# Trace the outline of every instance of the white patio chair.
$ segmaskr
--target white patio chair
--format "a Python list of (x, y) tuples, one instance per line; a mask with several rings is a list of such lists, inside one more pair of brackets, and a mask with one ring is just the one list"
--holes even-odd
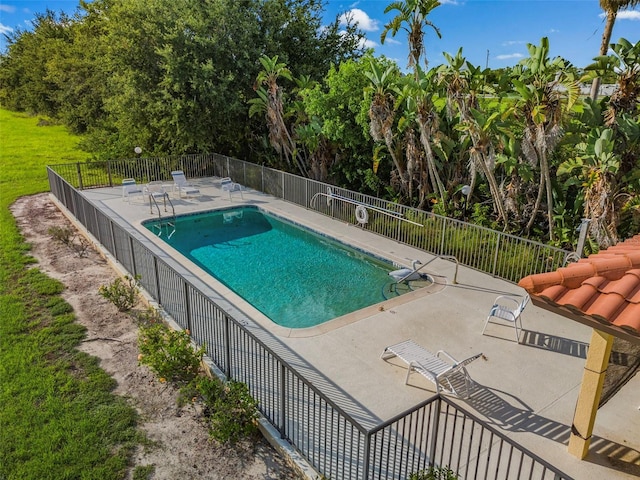
[(174, 192), (177, 190), (181, 198), (184, 193), (185, 196), (196, 195), (200, 195), (200, 190), (192, 184), (188, 182), (185, 175), (183, 171), (180, 170), (176, 171), (172, 171), (171, 174), (173, 178), (174, 182), (173, 188)]
[(525, 297), (506, 295), (501, 295), (496, 298), (483, 327), (482, 333), (484, 336), (488, 323), (494, 323), (503, 325), (513, 326), (515, 330), (516, 342), (520, 343), (519, 339), (522, 328), (521, 315), (530, 300), (528, 293)]
[(122, 180), (122, 198), (129, 203), (131, 198), (137, 195), (143, 198), (143, 186), (137, 184), (135, 178), (126, 178)]
[(459, 362), (444, 350), (439, 350), (435, 355), (423, 347), (410, 340), (408, 340), (385, 348), (381, 356), (384, 360), (395, 356), (407, 363), (407, 373), (404, 384), (408, 384), (409, 378), (412, 371), (419, 373), (435, 384), (437, 393), (444, 392), (463, 398), (469, 398), (471, 385), (474, 383), (466, 369), (466, 365), (481, 357), (482, 353), (476, 354)]
[(223, 191), (227, 191), (229, 194), (229, 199), (232, 200), (232, 192), (239, 191), (242, 199), (243, 199), (242, 188), (240, 184), (233, 182), (230, 177), (226, 177), (221, 179), (221, 187)]

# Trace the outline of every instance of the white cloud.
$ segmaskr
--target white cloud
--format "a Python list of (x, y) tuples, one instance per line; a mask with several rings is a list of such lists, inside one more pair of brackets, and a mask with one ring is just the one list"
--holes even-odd
[(363, 38), (360, 43), (360, 47), (363, 47), (367, 49), (371, 48), (375, 48), (379, 45), (377, 43), (371, 40), (364, 38)]
[(347, 24), (350, 19), (353, 23), (357, 23), (360, 29), (371, 32), (379, 30), (379, 24), (378, 20), (372, 19), (367, 13), (360, 9), (355, 8), (341, 15), (340, 20), (340, 24), (343, 25)]
[(510, 54), (506, 54), (498, 55), (495, 57), (497, 60), (503, 60), (518, 59), (523, 57), (523, 55), (519, 53), (514, 53)]
[[(617, 13), (616, 20), (640, 20), (640, 11), (634, 10), (623, 10), (625, 11), (620, 11)], [(598, 17), (602, 18), (606, 17), (606, 13), (601, 13)]]
[(440, 0), (440, 3), (444, 5), (445, 4), (457, 5), (459, 4), (457, 0)]
[(511, 40), (513, 41), (506, 41), (502, 43), (502, 46), (510, 46), (524, 44), (528, 42), (521, 40), (515, 41)]
[(618, 12), (617, 16), (617, 20), (640, 20), (640, 11), (630, 10), (632, 11), (624, 11)]
[(561, 31), (557, 29), (552, 29), (554, 28), (550, 29), (548, 33), (558, 33)]
[(15, 7), (10, 5), (0, 4), (0, 11), (7, 13), (13, 13), (17, 10), (16, 9)]
[(386, 45), (387, 44), (396, 45), (402, 45), (402, 42), (399, 41), (392, 37), (388, 37), (388, 35), (385, 40)]
[(13, 28), (0, 24), (0, 34), (8, 34), (13, 32)]

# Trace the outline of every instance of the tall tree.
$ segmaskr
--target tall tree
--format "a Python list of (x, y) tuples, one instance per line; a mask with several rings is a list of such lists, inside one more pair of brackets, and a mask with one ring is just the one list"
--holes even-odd
[(501, 112), (497, 111), (490, 114), (482, 112), (478, 97), (484, 87), (486, 71), (469, 63), (462, 54), (462, 49), (459, 49), (455, 57), (445, 53), (448, 65), (443, 65), (439, 70), (440, 82), (446, 86), (446, 91), (449, 113), (452, 117), (454, 106), (457, 110), (459, 118), (458, 130), (462, 131), (471, 141), (471, 147), (469, 153), (470, 188), (467, 197), (468, 202), (475, 186), (476, 176), (478, 172), (486, 179), (497, 214), (498, 218), (502, 220), (506, 229), (508, 220), (504, 203), (503, 195), (495, 175), (496, 159), (496, 146), (500, 140), (501, 130), (500, 126)]
[(423, 56), (425, 57), (425, 67), (427, 66), (426, 51), (424, 43), (425, 27), (431, 27), (439, 38), (441, 38), (440, 30), (426, 17), (436, 8), (440, 6), (440, 2), (436, 0), (400, 0), (392, 3), (387, 6), (384, 12), (385, 14), (395, 10), (398, 11), (397, 15), (386, 25), (381, 35), (381, 43), (384, 44), (387, 34), (390, 33), (393, 37), (402, 29), (406, 31), (408, 36), (409, 50), (409, 57), (408, 66), (414, 68), (417, 78), (417, 72), (416, 68), (420, 66), (420, 61)]
[(391, 183), (397, 183), (400, 192), (404, 195), (408, 194), (409, 180), (404, 159), (401, 153), (402, 149), (396, 142), (393, 128), (396, 117), (396, 99), (399, 93), (397, 82), (399, 73), (394, 66), (385, 67), (372, 61), (370, 70), (364, 73), (372, 83), (365, 91), (372, 96), (369, 110), (370, 130), (371, 137), (377, 142), (384, 142), (388, 153), (392, 159), (397, 175)]
[(283, 105), (283, 90), (278, 84), (278, 79), (283, 78), (292, 81), (291, 73), (284, 63), (278, 61), (277, 55), (272, 58), (265, 56), (259, 58), (263, 68), (259, 73), (256, 80), (258, 98), (250, 100), (252, 107), (250, 116), (260, 111), (264, 111), (269, 131), (269, 142), (279, 155), (283, 156), (289, 166), (295, 163), (303, 176), (309, 176), (306, 166), (297, 152), (296, 142), (292, 137), (286, 124)]
[(546, 192), (547, 210), (547, 217), (550, 239), (554, 240), (553, 196), (551, 174), (552, 170), (551, 157), (563, 134), (563, 121), (566, 113), (571, 109), (579, 94), (578, 82), (565, 72), (567, 64), (561, 57), (549, 59), (549, 38), (543, 37), (539, 45), (527, 44), (530, 57), (521, 61), (519, 66), (514, 71), (512, 82), (519, 96), (516, 100), (516, 113), (523, 121), (524, 126), (522, 142), (522, 151), (529, 163), (538, 167), (540, 172), (540, 178), (538, 194), (526, 230), (528, 234), (534, 222), (544, 194)]
[[(606, 20), (601, 43), (599, 54), (601, 57), (607, 55), (614, 25), (619, 11), (634, 7), (640, 4), (640, 0), (599, 0), (600, 6), (604, 11), (606, 16)], [(595, 77), (592, 82), (590, 97), (594, 102), (597, 98), (599, 93), (600, 81), (600, 77)]]

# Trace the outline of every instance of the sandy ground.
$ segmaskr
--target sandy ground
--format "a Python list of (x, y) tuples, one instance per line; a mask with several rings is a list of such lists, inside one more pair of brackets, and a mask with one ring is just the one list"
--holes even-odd
[(137, 327), (130, 314), (119, 313), (114, 306), (98, 294), (99, 286), (111, 283), (118, 275), (97, 252), (89, 247), (82, 257), (74, 249), (53, 240), (48, 230), (54, 226), (71, 228), (71, 224), (50, 200), (47, 193), (19, 199), (11, 209), (25, 238), (32, 246), (31, 255), (39, 261), (38, 267), (52, 277), (61, 281), (66, 287), (63, 296), (73, 307), (79, 323), (87, 327), (87, 337), (80, 346), (82, 350), (101, 359), (101, 367), (117, 381), (115, 393), (126, 397), (140, 415), (139, 425), (153, 445), (139, 448), (134, 454), (127, 478), (131, 478), (136, 466), (154, 465), (156, 469), (151, 479), (235, 479), (296, 479), (301, 478), (273, 448), (260, 436), (233, 446), (222, 446), (210, 439), (198, 405), (178, 407), (176, 402), (177, 392), (171, 385), (160, 383), (146, 367), (138, 365)]

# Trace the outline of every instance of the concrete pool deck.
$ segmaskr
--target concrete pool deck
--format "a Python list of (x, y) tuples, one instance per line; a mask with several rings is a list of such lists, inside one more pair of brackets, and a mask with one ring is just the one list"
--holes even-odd
[[(331, 393), (348, 412), (364, 420), (386, 420), (435, 394), (434, 386), (420, 375), (413, 375), (405, 386), (406, 366), (397, 359), (382, 360), (380, 356), (386, 346), (410, 339), (432, 351), (445, 350), (458, 359), (482, 352), (485, 358), (477, 360), (467, 367), (476, 384), (469, 400), (455, 400), (519, 443), (575, 479), (624, 479), (640, 477), (640, 375), (636, 375), (598, 411), (590, 452), (586, 460), (578, 460), (567, 452), (567, 444), (592, 329), (529, 304), (522, 317), (524, 330), (521, 345), (513, 341), (513, 328), (490, 325), (483, 336), (481, 332), (486, 316), (496, 296), (503, 293), (524, 294), (518, 286), (460, 265), (457, 275), (457, 284), (453, 284), (455, 263), (436, 258), (426, 269), (443, 286), (436, 292), (416, 292), (302, 332), (276, 327), (253, 309), (218, 284), (216, 289), (222, 301), (233, 300), (239, 314), (249, 316), (256, 324), (251, 327), (262, 340), (302, 371), (320, 388)], [(233, 193), (232, 201), (216, 179), (199, 179), (194, 181), (203, 195), (173, 199), (177, 215), (243, 205), (254, 205), (400, 264), (409, 265), (414, 258), (424, 263), (432, 259), (431, 255), (265, 194), (249, 190)], [(82, 191), (84, 195), (106, 214), (166, 252), (203, 283), (213, 285), (211, 278), (141, 226), (141, 221), (157, 217), (142, 199), (123, 200), (120, 187)]]

